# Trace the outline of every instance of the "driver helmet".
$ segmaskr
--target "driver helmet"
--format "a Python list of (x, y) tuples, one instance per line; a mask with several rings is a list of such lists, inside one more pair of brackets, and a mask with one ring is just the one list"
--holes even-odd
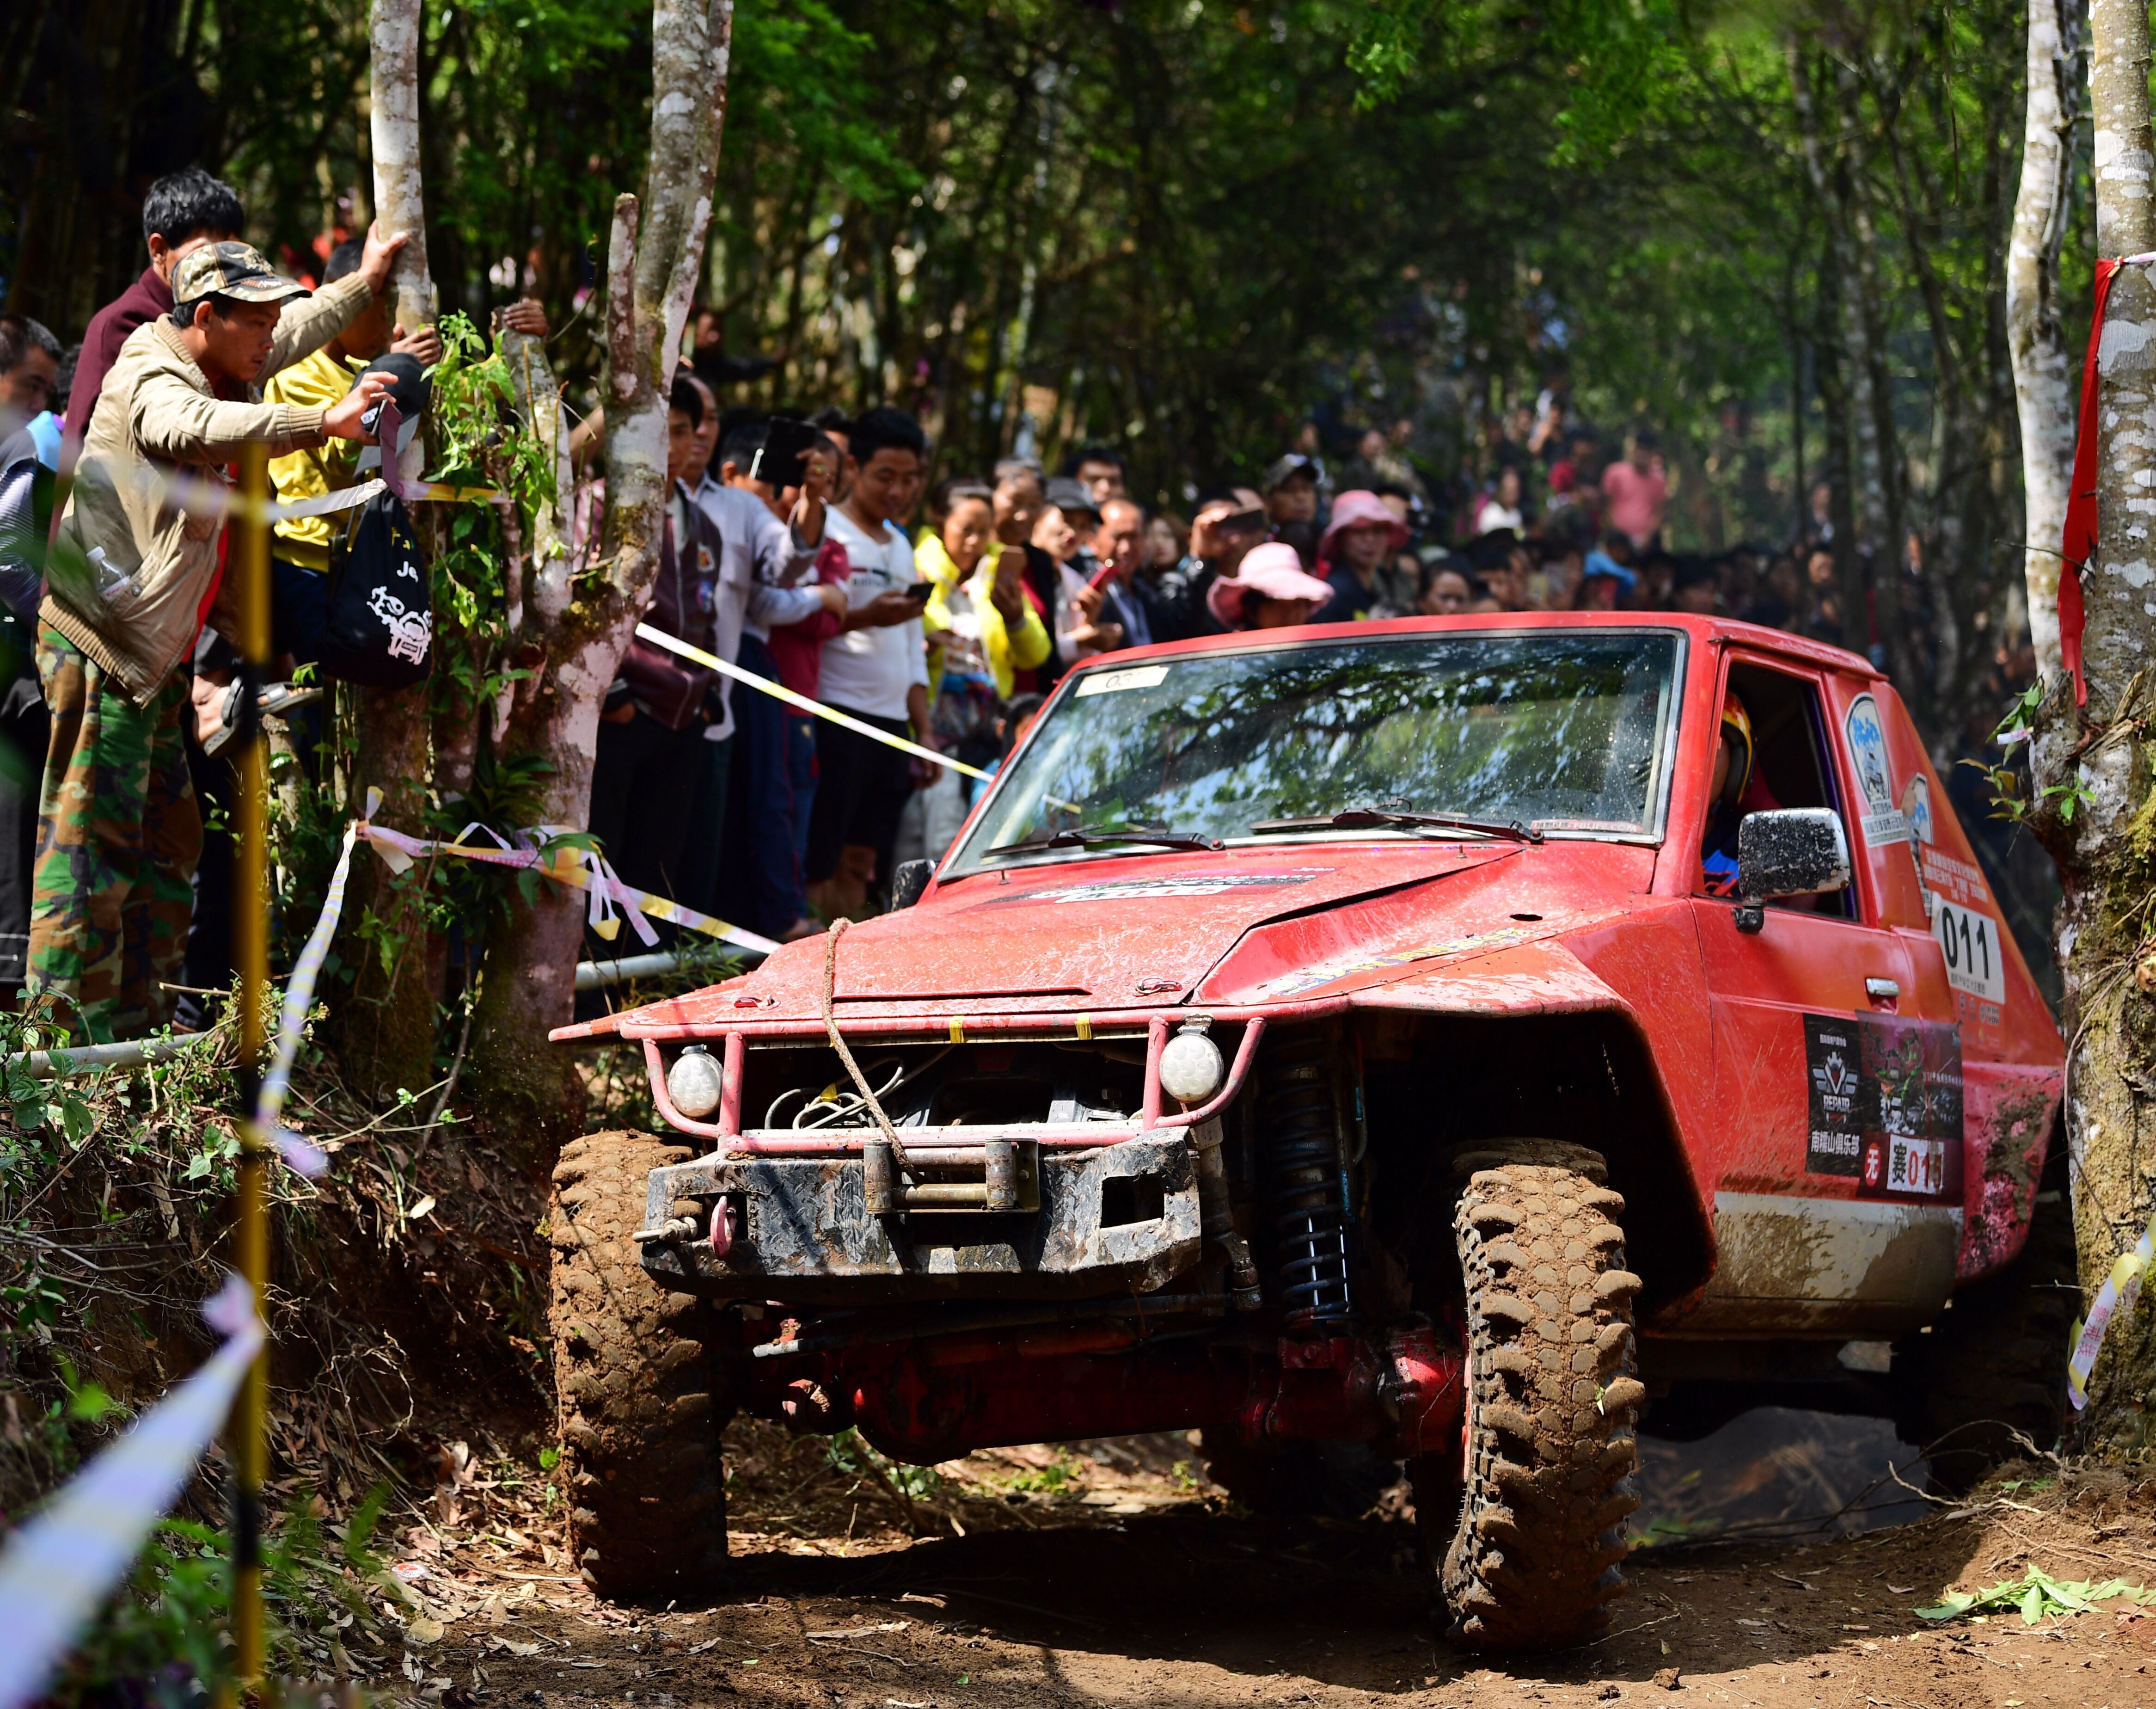
[(1744, 703), (1733, 690), (1727, 690), (1721, 710), (1719, 734), (1722, 740), (1734, 742), (1738, 751), (1733, 759), (1722, 797), (1725, 802), (1741, 800), (1749, 784), (1753, 764), (1753, 740), (1751, 723)]

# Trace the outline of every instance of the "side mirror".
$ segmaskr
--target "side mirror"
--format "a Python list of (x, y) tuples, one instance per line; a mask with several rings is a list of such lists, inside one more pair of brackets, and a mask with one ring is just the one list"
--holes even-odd
[(1844, 827), (1839, 816), (1829, 809), (1812, 808), (1754, 812), (1743, 817), (1738, 827), (1738, 890), (1741, 899), (1736, 922), (1740, 930), (1756, 933), (1763, 927), (1763, 902), (1779, 898), (1835, 892), (1850, 884), (1851, 875), (1851, 858)]
[(922, 858), (900, 862), (895, 868), (891, 882), (891, 907), (893, 911), (909, 908), (916, 903), (925, 892), (934, 872), (936, 862)]

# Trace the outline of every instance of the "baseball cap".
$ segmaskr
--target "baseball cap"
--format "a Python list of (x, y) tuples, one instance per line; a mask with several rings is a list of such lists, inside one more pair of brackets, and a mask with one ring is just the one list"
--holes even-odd
[(1045, 497), (1047, 503), (1070, 517), (1078, 513), (1098, 519), (1099, 508), (1090, 491), (1083, 483), (1070, 477), (1056, 477), (1046, 483)]
[(1306, 475), (1314, 481), (1317, 479), (1317, 466), (1313, 459), (1302, 454), (1291, 452), (1279, 457), (1266, 471), (1260, 485), (1260, 492), (1268, 497), (1298, 473)]
[(186, 306), (213, 296), (223, 296), (245, 301), (267, 302), (311, 295), (307, 287), (275, 271), (258, 250), (244, 242), (228, 240), (203, 245), (181, 259), (174, 270), (171, 282), (175, 306)]

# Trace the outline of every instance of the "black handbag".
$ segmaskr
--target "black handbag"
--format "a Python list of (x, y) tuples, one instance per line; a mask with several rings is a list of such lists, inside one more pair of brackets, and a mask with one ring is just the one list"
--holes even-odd
[(321, 649), (321, 669), (328, 676), (362, 686), (395, 688), (424, 682), (430, 673), (432, 630), (429, 573), (404, 505), (394, 494), (384, 491), (362, 507), (343, 544), (333, 549), (327, 589), (326, 620)]

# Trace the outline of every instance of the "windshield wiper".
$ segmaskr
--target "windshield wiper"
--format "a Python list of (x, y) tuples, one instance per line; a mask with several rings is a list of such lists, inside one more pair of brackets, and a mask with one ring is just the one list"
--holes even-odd
[(1059, 848), (1086, 847), (1116, 843), (1150, 845), (1168, 849), (1213, 852), (1225, 847), (1220, 840), (1190, 831), (1123, 830), (1092, 826), (1064, 828), (1045, 835), (1037, 832), (1013, 843), (994, 847), (984, 852), (989, 855)]
[(1322, 826), (1340, 829), (1395, 828), (1414, 833), (1433, 829), (1459, 830), (1538, 845), (1545, 840), (1540, 831), (1516, 821), (1498, 822), (1459, 816), (1403, 811), (1369, 807), (1353, 807), (1327, 815), (1299, 816), (1256, 822), (1249, 827), (1254, 834), (1276, 834)]

